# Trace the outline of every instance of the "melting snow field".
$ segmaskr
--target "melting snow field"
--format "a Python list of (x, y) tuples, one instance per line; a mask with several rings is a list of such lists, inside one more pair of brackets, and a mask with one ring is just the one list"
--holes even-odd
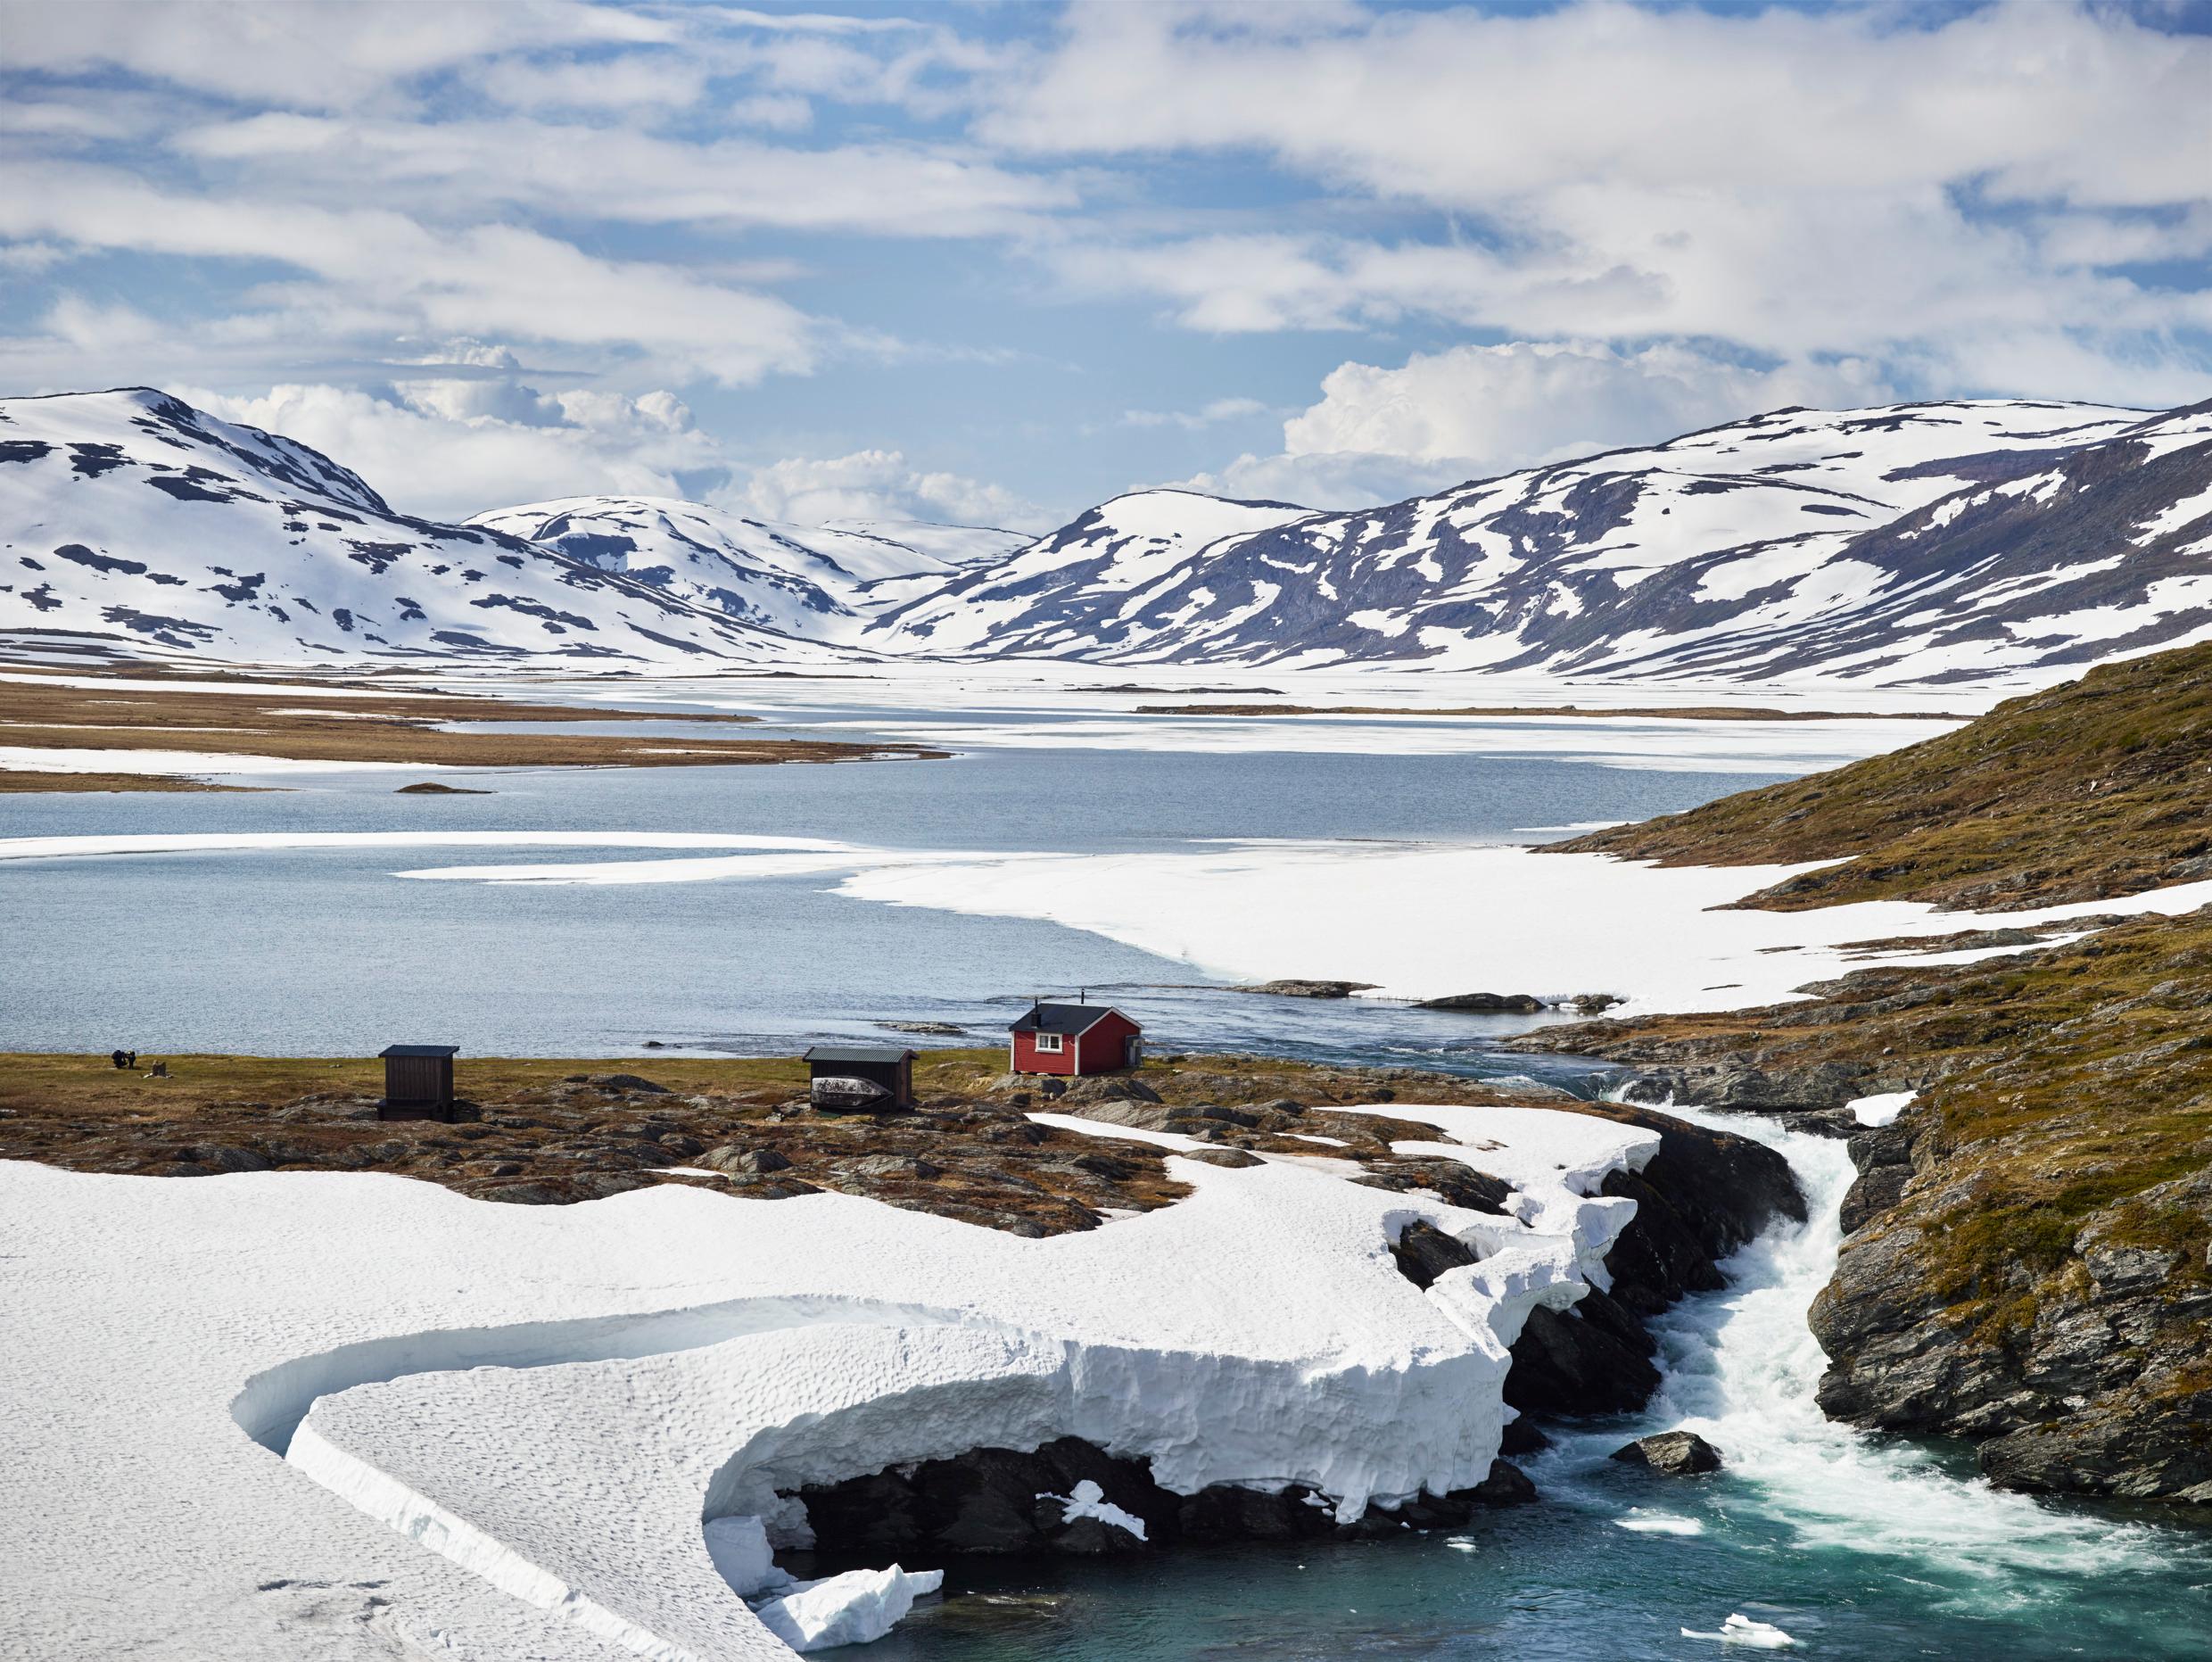
[[(1236, 979), (1303, 977), (1370, 981), (1378, 997), (1428, 998), (1470, 992), (1528, 993), (1551, 1000), (1601, 991), (1624, 998), (1622, 1013), (1728, 1009), (1787, 1000), (1802, 987), (1864, 963), (1850, 944), (1893, 937), (1943, 936), (1985, 923), (2024, 927), (2126, 911), (2186, 912), (2212, 900), (2212, 882), (2182, 885), (2125, 898), (1985, 916), (1900, 902), (1866, 903), (1788, 913), (1726, 909), (1731, 901), (1814, 866), (1659, 867), (1603, 856), (1545, 854), (1518, 847), (1229, 843), (1189, 853), (1044, 856), (862, 870), (845, 881), (840, 892), (884, 903), (1054, 921)], [(1994, 955), (1988, 950), (1885, 956), (1882, 962), (1952, 963)]]
[[(1729, 902), (1813, 866), (1661, 867), (1601, 856), (1547, 854), (1523, 847), (1329, 841), (1222, 841), (1171, 852), (1097, 854), (893, 849), (823, 839), (672, 832), (513, 831), (196, 833), (0, 838), (0, 862), (285, 849), (554, 848), (574, 855), (615, 848), (656, 851), (637, 861), (590, 858), (398, 868), (399, 878), (494, 884), (622, 885), (708, 882), (815, 875), (836, 878), (838, 893), (885, 905), (1050, 922), (1089, 932), (1233, 980), (1313, 977), (1369, 982), (1374, 997), (1423, 999), (1471, 992), (1529, 993), (1553, 1001), (1600, 991), (1622, 998), (1621, 1014), (1736, 1008), (1787, 1000), (1801, 988), (1872, 961), (1853, 944), (1888, 938), (1943, 937), (1982, 924), (2035, 928), (2090, 916), (2145, 912), (2180, 914), (2212, 901), (2212, 881), (2178, 885), (2135, 896), (2000, 914), (1942, 912), (1919, 903), (1877, 901), (1788, 913), (1730, 908)], [(1880, 955), (1883, 963), (1960, 963), (2019, 948)]]
[[(10, 1591), (0, 1635), (22, 1656), (225, 1658), (762, 1657), (878, 1634), (933, 1583), (930, 1566), (891, 1567), (793, 1587), (769, 1566), (767, 1544), (801, 1531), (780, 1491), (993, 1443), (1027, 1445), (1069, 1434), (1151, 1460), (1160, 1481), (1185, 1492), (1216, 1481), (1311, 1484), (1355, 1517), (1371, 1501), (1476, 1483), (1497, 1452), (1506, 1352), (1530, 1308), (1571, 1304), (1631, 1208), (1591, 1194), (1607, 1172), (1642, 1165), (1653, 1135), (1588, 1115), (1515, 1109), (1413, 1110), (1438, 1125), (1438, 1147), (1517, 1185), (1522, 1222), (1363, 1187), (1292, 1161), (1239, 1170), (1174, 1161), (1189, 1199), (1092, 1233), (1032, 1241), (834, 1194), (749, 1203), (679, 1184), (562, 1208), (488, 1205), (425, 1184), (367, 1174), (243, 1174), (185, 1181), (75, 1174), (17, 1162), (0, 1164), (0, 1252), (9, 1331), (47, 1337), (0, 1349), (0, 1398), (9, 1404), (8, 1497), (0, 1528)], [(1388, 1244), (1416, 1216), (1482, 1245), (1489, 1255), (1418, 1292), (1392, 1265)]]

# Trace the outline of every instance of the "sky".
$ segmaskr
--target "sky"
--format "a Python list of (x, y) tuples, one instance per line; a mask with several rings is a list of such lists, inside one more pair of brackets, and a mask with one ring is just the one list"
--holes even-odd
[(680, 496), (793, 522), (898, 517), (1044, 530), (1126, 489), (1162, 485), (1349, 508), (1791, 404), (1852, 406), (1928, 397), (2032, 395), (2163, 408), (2212, 397), (2212, 4), (1361, 5), (1347, 0), (1082, 0), (1064, 4), (262, 4), (0, 0), (0, 395), (146, 384), (324, 449), (408, 511), (439, 517), (602, 491)]

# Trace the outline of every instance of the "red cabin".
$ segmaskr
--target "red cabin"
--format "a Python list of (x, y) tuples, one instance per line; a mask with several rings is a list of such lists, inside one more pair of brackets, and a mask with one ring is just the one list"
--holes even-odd
[(1011, 1026), (1011, 1066), (1013, 1072), (1076, 1077), (1136, 1068), (1142, 1059), (1142, 1026), (1110, 1006), (1040, 1002)]

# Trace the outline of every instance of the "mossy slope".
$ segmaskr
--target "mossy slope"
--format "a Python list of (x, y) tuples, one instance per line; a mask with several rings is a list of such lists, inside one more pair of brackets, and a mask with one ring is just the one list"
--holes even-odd
[(1694, 810), (1552, 845), (1562, 851), (1604, 852), (1671, 865), (1842, 862), (1770, 888), (1746, 903), (1785, 910), (1869, 899), (1915, 899), (1948, 906), (2000, 909), (2093, 900), (2212, 876), (2212, 643), (2103, 666), (2073, 683), (2010, 701), (1947, 735), (1826, 773), (1725, 798)]

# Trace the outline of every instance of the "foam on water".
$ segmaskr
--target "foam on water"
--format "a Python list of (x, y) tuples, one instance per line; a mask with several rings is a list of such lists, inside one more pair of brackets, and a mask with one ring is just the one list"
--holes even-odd
[[(1724, 1264), (1732, 1284), (1726, 1291), (1685, 1301), (1649, 1325), (1661, 1346), (1662, 1388), (1641, 1418), (1650, 1429), (1688, 1428), (1722, 1449), (1727, 1463), (1724, 1481), (1685, 1485), (1669, 1499), (1713, 1532), (1739, 1537), (1766, 1535), (1790, 1548), (1890, 1559), (1889, 1572), (1923, 1582), (1930, 1605), (1960, 1611), (2018, 1610), (2063, 1601), (2068, 1588), (2172, 1573), (2181, 1559), (2212, 1560), (2203, 1536), (2002, 1492), (1920, 1445), (1882, 1440), (1825, 1417), (1814, 1398), (1827, 1360), (1807, 1326), (1807, 1310), (1832, 1274), (1841, 1237), (1838, 1210), (1855, 1174), (1845, 1142), (1801, 1133), (1752, 1115), (1722, 1115), (1677, 1104), (1667, 1111), (1700, 1124), (1754, 1138), (1787, 1156), (1808, 1198), (1809, 1222), (1770, 1229)], [(1591, 1462), (1622, 1438), (1618, 1428), (1567, 1435), (1544, 1460), (1538, 1478), (1554, 1498), (1620, 1513), (1621, 1493)], [(1638, 1533), (1698, 1534), (1651, 1516), (1632, 1514), (1615, 1522)]]

